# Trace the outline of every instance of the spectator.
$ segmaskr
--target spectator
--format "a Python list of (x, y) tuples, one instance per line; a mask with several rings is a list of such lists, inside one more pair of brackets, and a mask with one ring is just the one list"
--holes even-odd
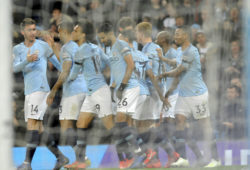
[(245, 135), (246, 129), (244, 121), (245, 121), (245, 110), (241, 103), (240, 104), (241, 89), (236, 86), (232, 85), (227, 88), (226, 93), (226, 101), (224, 104), (221, 123), (221, 128), (222, 128), (221, 132), (225, 139), (235, 140), (240, 139), (242, 139), (246, 137)]
[(240, 42), (237, 40), (233, 40), (231, 43), (231, 51), (230, 49), (231, 53), (229, 55), (228, 60), (227, 58), (226, 64), (225, 73), (229, 75), (229, 76), (235, 73), (237, 74), (241, 74), (244, 68), (244, 62), (243, 58), (244, 59), (241, 52), (240, 47)]
[(50, 22), (50, 26), (51, 25), (55, 24), (57, 26), (63, 21), (73, 22), (73, 19), (69, 16), (67, 14), (63, 14), (61, 10), (62, 10), (62, 4), (60, 3), (56, 3), (55, 2), (54, 7), (52, 11), (52, 19), (51, 17), (49, 24)]
[(199, 51), (200, 55), (200, 59), (202, 66), (202, 71), (204, 80), (206, 80), (206, 75), (207, 69), (214, 61), (213, 57), (215, 56), (215, 51), (216, 51), (213, 44), (207, 40), (205, 33), (202, 31), (198, 31), (196, 35), (197, 41), (197, 47)]
[(242, 28), (242, 22), (240, 16), (240, 12), (238, 8), (236, 7), (234, 7), (230, 9), (230, 19), (232, 26), (233, 35), (236, 36), (233, 38), (239, 38), (237, 39), (241, 38)]
[(173, 27), (175, 26), (175, 22), (176, 10), (172, 3), (170, 2), (165, 1), (166, 4), (164, 5), (165, 7), (165, 15), (162, 20), (162, 24), (163, 24), (162, 28)]

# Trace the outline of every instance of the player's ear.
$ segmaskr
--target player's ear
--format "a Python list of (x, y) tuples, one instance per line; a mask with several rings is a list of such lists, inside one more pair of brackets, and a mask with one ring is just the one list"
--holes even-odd
[(81, 39), (82, 37), (85, 41), (86, 39), (86, 35), (87, 34), (83, 33), (81, 35)]
[(24, 30), (21, 30), (21, 34), (24, 35)]

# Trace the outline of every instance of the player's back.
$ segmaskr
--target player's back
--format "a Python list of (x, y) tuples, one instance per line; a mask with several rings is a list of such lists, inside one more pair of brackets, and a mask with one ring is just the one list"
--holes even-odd
[(177, 50), (182, 53), (182, 64), (188, 64), (187, 69), (181, 76), (180, 86), (179, 95), (182, 96), (196, 96), (201, 95), (207, 91), (207, 88), (202, 78), (201, 66), (199, 53), (197, 48), (190, 44), (189, 48), (188, 46), (184, 51), (181, 51), (182, 50), (181, 47)]
[[(152, 69), (154, 75), (157, 76), (163, 73), (164, 72), (163, 67), (162, 61), (161, 63), (158, 56), (158, 53), (156, 49), (161, 48), (160, 46), (153, 42), (149, 42), (151, 43), (148, 43), (143, 47), (142, 52), (148, 56), (150, 65), (151, 65)], [(152, 82), (147, 77), (147, 82), (149, 86), (153, 86)], [(162, 87), (162, 83), (158, 84)]]
[[(47, 79), (47, 74), (46, 76), (47, 70), (47, 61), (49, 57), (53, 54), (52, 50), (46, 42), (39, 40), (36, 39), (34, 43), (31, 47), (26, 47), (23, 42), (17, 45), (13, 48), (13, 51), (14, 58), (13, 67), (15, 72), (15, 66), (19, 63), (23, 62), (27, 62), (27, 63), (21, 71), (23, 72), (25, 88), (25, 95), (27, 95), (36, 91), (44, 91), (46, 92), (50, 90)], [(37, 61), (32, 62), (28, 63), (27, 59), (28, 51), (30, 55), (35, 53), (39, 56), (38, 57)]]
[[(63, 96), (66, 97), (72, 96), (81, 93), (86, 93), (87, 91), (86, 83), (83, 75), (82, 70), (78, 75), (76, 79), (73, 81), (68, 81), (64, 82), (63, 87)], [(63, 45), (60, 52), (60, 57), (61, 65), (62, 65), (64, 61), (72, 61), (71, 72), (73, 67), (74, 61), (74, 57), (79, 47), (78, 46), (74, 41), (69, 41), (69, 42)]]
[(132, 54), (135, 65), (135, 67), (134, 71), (139, 83), (140, 89), (140, 95), (148, 95), (150, 94), (148, 86), (146, 80), (146, 70), (151, 69), (150, 65), (149, 64), (149, 60), (147, 56), (143, 53), (140, 51), (133, 49), (132, 50)]
[(81, 45), (75, 57), (76, 60), (81, 61), (82, 61), (83, 65), (83, 66), (82, 70), (87, 84), (88, 90), (90, 94), (94, 92), (101, 87), (107, 84), (106, 83), (103, 73), (102, 75), (102, 73), (104, 69), (108, 64), (108, 58), (104, 53), (101, 48), (94, 44), (90, 43), (85, 43)]
[[(124, 59), (125, 56), (129, 54), (131, 54), (131, 52), (130, 48), (126, 42), (122, 41), (117, 39), (114, 45), (112, 46), (110, 56), (111, 54), (110, 60), (111, 74), (112, 78), (116, 85), (116, 87), (117, 89), (120, 85), (126, 72), (127, 64)], [(137, 81), (135, 76), (133, 72), (130, 79), (129, 79), (127, 88), (133, 88), (137, 86), (138, 86), (138, 81)]]

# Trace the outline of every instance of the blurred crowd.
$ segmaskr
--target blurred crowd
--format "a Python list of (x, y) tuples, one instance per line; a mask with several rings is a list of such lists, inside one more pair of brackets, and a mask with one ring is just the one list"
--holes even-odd
[[(243, 13), (242, 0), (59, 0), (13, 0), (13, 21), (14, 25), (13, 34), (13, 45), (17, 44), (24, 41), (19, 29), (20, 22), (26, 17), (30, 17), (36, 20), (38, 24), (37, 26), (40, 31), (45, 30), (54, 35), (55, 41), (59, 41), (58, 37), (57, 26), (62, 20), (69, 20), (75, 22), (83, 18), (90, 20), (97, 26), (104, 21), (111, 21), (115, 26), (121, 17), (126, 16), (132, 17), (137, 23), (143, 21), (151, 22), (153, 26), (153, 40), (159, 31), (166, 30), (172, 30), (183, 25), (189, 25), (192, 29), (192, 43), (199, 49), (202, 65), (203, 77), (208, 87), (210, 96), (210, 106), (213, 125), (216, 130), (217, 139), (229, 140), (246, 139), (246, 106), (244, 94), (246, 90), (245, 81), (245, 67), (242, 38), (243, 36), (242, 19)], [(23, 115), (23, 104), (24, 100), (22, 75), (19, 73), (14, 75), (15, 81), (13, 93), (13, 110), (15, 113), (14, 124), (16, 128), (16, 145), (23, 145), (24, 141), (18, 141), (19, 137), (25, 133), (25, 125)], [(48, 75), (51, 85), (55, 82), (57, 76), (51, 64), (49, 70)], [(55, 104), (54, 108), (58, 107)]]

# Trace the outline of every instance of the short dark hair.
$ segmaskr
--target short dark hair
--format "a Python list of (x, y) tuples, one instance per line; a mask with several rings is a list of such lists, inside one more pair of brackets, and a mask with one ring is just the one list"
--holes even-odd
[(124, 28), (130, 26), (135, 27), (135, 23), (133, 19), (131, 17), (125, 16), (127, 17), (123, 17), (119, 20), (117, 26), (118, 24), (118, 28)]
[(104, 32), (105, 33), (114, 32), (112, 23), (108, 21), (103, 22), (97, 29), (98, 34), (99, 33)]
[(159, 32), (163, 35), (164, 41), (168, 44), (172, 44), (173, 42), (173, 33), (169, 31), (161, 31), (163, 32)]
[(31, 18), (26, 18), (21, 22), (20, 27), (20, 29), (23, 30), (25, 26), (30, 25), (35, 25), (36, 23), (36, 21)]
[(94, 25), (89, 21), (85, 19), (83, 19), (79, 21), (77, 25), (80, 27), (81, 27), (83, 33), (85, 33), (85, 37), (87, 42), (90, 42), (96, 44), (96, 38)]
[(180, 27), (177, 28), (183, 30), (183, 32), (185, 32), (189, 37), (190, 40), (192, 37), (191, 27), (186, 25), (184, 25)]
[(61, 29), (64, 29), (68, 31), (70, 34), (73, 30), (74, 28), (74, 26), (73, 22), (67, 21), (62, 21), (59, 25), (60, 30)]

